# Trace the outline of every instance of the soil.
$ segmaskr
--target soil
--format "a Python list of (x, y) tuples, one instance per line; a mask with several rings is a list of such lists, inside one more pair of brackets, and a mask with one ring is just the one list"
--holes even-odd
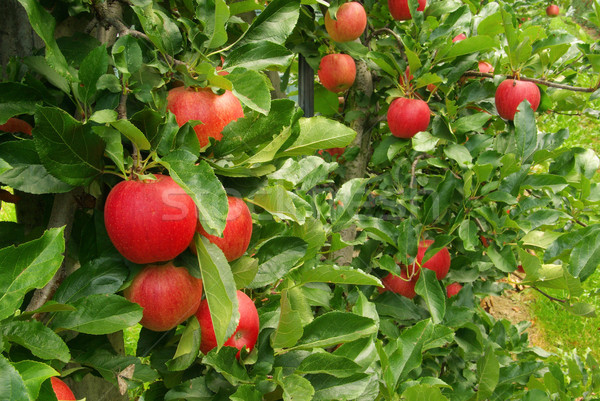
[[(513, 290), (506, 290), (502, 296), (488, 296), (481, 301), (481, 306), (496, 319), (505, 319), (514, 324), (522, 322), (529, 322), (530, 326), (526, 330), (531, 345), (536, 346), (548, 350), (550, 346), (545, 340), (543, 331), (538, 325), (529, 308), (529, 304), (534, 300), (533, 294), (528, 291), (523, 291), (523, 287), (516, 285)], [(510, 282), (514, 282), (520, 280), (515, 276), (511, 276)]]

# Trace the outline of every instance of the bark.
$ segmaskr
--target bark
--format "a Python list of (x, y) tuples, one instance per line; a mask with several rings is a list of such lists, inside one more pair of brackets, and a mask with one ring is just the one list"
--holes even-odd
[[(362, 115), (351, 123), (351, 127), (355, 130), (357, 134), (353, 142), (350, 146), (357, 147), (361, 149), (356, 158), (346, 163), (346, 174), (344, 178), (344, 182), (354, 178), (361, 178), (365, 175), (367, 165), (372, 153), (370, 121), (371, 111), (368, 107), (372, 102), (360, 102), (368, 105), (366, 106), (359, 106), (359, 102), (355, 101), (357, 96), (370, 98), (373, 93), (373, 78), (365, 62), (361, 60), (356, 63), (357, 70), (355, 83), (354, 98), (351, 102), (352, 110), (361, 111)], [(339, 265), (346, 265), (350, 264), (353, 258), (353, 247), (349, 246), (334, 253), (334, 258)], [(356, 238), (357, 230), (355, 225), (345, 229), (340, 232), (341, 236), (344, 241), (351, 241)]]
[(34, 31), (29, 22), (25, 10), (17, 0), (2, 0), (0, 3), (0, 15), (3, 15), (3, 21), (0, 30), (0, 65), (5, 66), (11, 57), (16, 57), (21, 58), (32, 54), (33, 49), (42, 47), (43, 43)]

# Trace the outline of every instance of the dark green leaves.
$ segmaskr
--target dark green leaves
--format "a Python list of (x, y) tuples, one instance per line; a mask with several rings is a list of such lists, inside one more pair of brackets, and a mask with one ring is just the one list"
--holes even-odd
[(445, 292), (436, 277), (436, 273), (430, 269), (422, 268), (420, 271), (420, 276), (415, 287), (415, 292), (424, 298), (428, 309), (432, 317), (434, 323), (440, 323), (444, 317), (446, 308), (445, 301), (446, 297)]
[(300, 120), (300, 133), (294, 143), (285, 150), (284, 155), (289, 156), (294, 156), (312, 154), (319, 150), (324, 149), (347, 146), (356, 137), (356, 132), (352, 129), (338, 122), (321, 117), (314, 117), (309, 119), (305, 118)]
[(54, 275), (62, 263), (64, 249), (65, 249), (63, 233), (64, 227), (47, 230), (41, 238), (28, 242), (17, 247), (8, 247), (0, 250), (0, 290), (0, 320), (13, 314), (20, 305), (26, 293), (35, 288), (42, 288)]
[(30, 350), (32, 354), (42, 359), (56, 359), (66, 363), (70, 360), (71, 356), (68, 348), (64, 341), (53, 331), (45, 326), (40, 322), (34, 320), (30, 321), (12, 321), (4, 323), (0, 329), (0, 333), (4, 336), (5, 340), (18, 344)]
[(294, 28), (298, 19), (300, 11), (300, 0), (276, 0), (271, 2), (267, 8), (260, 13), (260, 14), (253, 22), (238, 45), (242, 45), (248, 43), (269, 41), (274, 43), (283, 44)]
[(41, 161), (50, 173), (61, 180), (71, 185), (86, 185), (102, 172), (104, 143), (97, 135), (92, 132), (90, 126), (83, 125), (61, 109), (50, 107), (38, 107), (35, 114), (36, 125), (34, 129), (34, 141)]
[(341, 343), (353, 341), (363, 337), (369, 336), (377, 332), (377, 324), (371, 319), (350, 313), (337, 311), (333, 311), (322, 315), (316, 318), (310, 323), (304, 327), (304, 331), (303, 335), (294, 349), (307, 349), (309, 350), (313, 348), (334, 346)]
[(276, 281), (281, 278), (300, 261), (306, 252), (307, 248), (307, 243), (301, 239), (296, 237), (276, 237), (266, 242), (259, 250), (256, 256), (259, 262), (258, 271), (253, 281), (249, 285), (250, 288), (257, 288)]

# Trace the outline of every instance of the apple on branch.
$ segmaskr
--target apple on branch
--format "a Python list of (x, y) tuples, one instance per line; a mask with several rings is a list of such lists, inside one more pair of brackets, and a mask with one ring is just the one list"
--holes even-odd
[(352, 57), (346, 54), (328, 54), (321, 59), (318, 71), (318, 76), (323, 86), (328, 90), (335, 93), (344, 92), (354, 84), (356, 73), (356, 66)]
[[(208, 234), (203, 228), (199, 220), (195, 230), (205, 237), (212, 243), (219, 247), (229, 262), (239, 258), (245, 253), (249, 245), (252, 234), (252, 218), (248, 207), (244, 201), (240, 198), (228, 196), (228, 211), (226, 224), (223, 233), (222, 237)], [(190, 245), (190, 249), (196, 254), (196, 249), (193, 239)]]
[(536, 111), (540, 103), (540, 97), (541, 97), (539, 89), (535, 83), (529, 81), (525, 81), (510, 79), (506, 79), (500, 83), (496, 90), (495, 99), (496, 108), (500, 116), (508, 120), (513, 120), (518, 108), (519, 104), (525, 100), (528, 100), (534, 112)]
[[(258, 338), (259, 330), (259, 316), (254, 303), (244, 292), (237, 290), (238, 308), (240, 317), (238, 325), (234, 333), (223, 345), (233, 347), (239, 350), (236, 356), (239, 360), (241, 350), (245, 347), (249, 352), (252, 350)], [(217, 342), (207, 299), (203, 299), (196, 313), (196, 316), (199, 322), (201, 330), (201, 339), (200, 350), (205, 354), (217, 346)]]
[(178, 125), (182, 126), (187, 122), (191, 120), (197, 120), (202, 122), (194, 126), (194, 130), (198, 138), (201, 147), (204, 147), (210, 143), (209, 137), (215, 138), (218, 142), (222, 137), (222, 131), (226, 125), (235, 120), (244, 117), (242, 106), (240, 102), (231, 91), (226, 90), (222, 95), (215, 94), (210, 88), (198, 88), (190, 87), (186, 88), (181, 86), (172, 89), (168, 92), (167, 99), (167, 109), (174, 114)]
[(387, 114), (387, 119), (390, 130), (393, 135), (399, 138), (410, 139), (419, 132), (427, 130), (430, 120), (430, 110), (428, 104), (424, 101), (420, 99), (416, 99), (401, 97), (393, 100), (389, 107)]
[(357, 39), (365, 30), (367, 23), (367, 17), (363, 6), (357, 2), (349, 2), (341, 5), (338, 9), (335, 20), (330, 17), (329, 9), (326, 13), (324, 18), (326, 30), (331, 38), (336, 42), (348, 42)]
[(143, 307), (143, 317), (140, 323), (145, 328), (155, 331), (167, 331), (177, 326), (195, 313), (200, 304), (202, 296), (202, 280), (191, 276), (186, 268), (174, 266), (172, 262), (162, 265), (149, 265), (143, 268), (135, 277), (130, 286), (124, 290), (125, 297), (130, 301), (138, 304)]
[[(388, 0), (388, 4), (390, 12), (393, 18), (400, 21), (413, 19), (409, 9), (408, 0)], [(426, 4), (426, 0), (418, 0), (418, 6), (417, 11), (424, 11)]]
[(455, 283), (448, 284), (446, 287), (446, 289), (447, 297), (450, 298), (458, 294), (462, 288), (462, 286), (460, 283), (454, 282)]
[(106, 200), (104, 211), (104, 220), (108, 235), (116, 249), (127, 259), (134, 263), (143, 264), (168, 261), (176, 257), (187, 248), (194, 235), (197, 221), (197, 209), (193, 200), (171, 177), (157, 174), (155, 180), (129, 180), (118, 183), (110, 192)]

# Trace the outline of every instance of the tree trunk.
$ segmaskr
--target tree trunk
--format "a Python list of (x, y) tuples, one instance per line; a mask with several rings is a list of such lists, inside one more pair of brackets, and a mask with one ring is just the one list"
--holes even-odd
[(4, 67), (8, 62), (11, 57), (24, 57), (32, 54), (33, 49), (42, 47), (43, 43), (34, 31), (29, 22), (25, 10), (17, 0), (2, 0), (0, 3), (0, 15), (3, 15), (3, 22), (0, 28), (0, 64)]

